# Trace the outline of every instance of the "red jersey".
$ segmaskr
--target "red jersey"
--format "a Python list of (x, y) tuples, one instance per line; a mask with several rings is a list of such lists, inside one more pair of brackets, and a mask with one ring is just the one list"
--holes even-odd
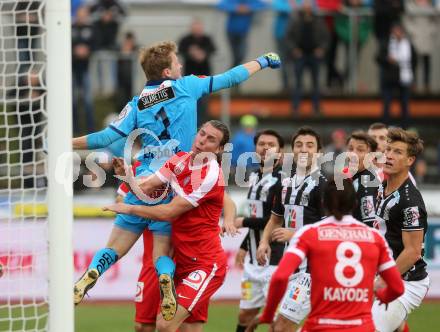
[[(335, 330), (375, 331), (371, 315), (371, 309), (374, 295), (373, 288), (376, 272), (380, 273), (394, 267), (398, 284), (401, 280), (390, 250), (385, 240), (378, 231), (363, 224), (350, 216), (344, 216), (342, 220), (338, 221), (333, 217), (327, 218), (320, 222), (306, 226), (297, 232), (292, 240), (286, 253), (299, 263), (307, 257), (312, 280), (311, 291), (311, 312), (304, 326), (305, 331)], [(269, 291), (267, 309), (263, 315), (262, 321), (264, 322), (270, 319), (270, 312), (275, 310), (277, 304), (272, 303), (271, 293)]]
[(176, 220), (172, 221), (172, 231), (171, 235), (176, 262), (183, 265), (190, 264), (208, 264), (225, 260), (225, 254), (221, 244), (219, 221), (223, 207), (224, 185), (221, 168), (216, 160), (212, 160), (200, 166), (191, 165), (191, 153), (180, 152), (170, 159), (166, 163), (156, 174), (163, 182), (169, 182), (176, 194), (182, 197), (192, 204), (194, 208), (179, 216)]

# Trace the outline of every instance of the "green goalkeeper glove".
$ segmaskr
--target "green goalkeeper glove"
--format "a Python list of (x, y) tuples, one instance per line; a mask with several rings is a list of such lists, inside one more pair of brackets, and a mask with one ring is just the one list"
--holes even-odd
[(281, 60), (278, 54), (270, 52), (263, 55), (257, 58), (256, 60), (260, 65), (262, 69), (269, 67), (273, 69), (278, 68), (281, 66)]

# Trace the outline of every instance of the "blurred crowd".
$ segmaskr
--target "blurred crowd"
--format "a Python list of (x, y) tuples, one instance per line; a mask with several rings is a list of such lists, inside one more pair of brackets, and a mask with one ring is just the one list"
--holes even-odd
[[(321, 114), (321, 90), (342, 94), (346, 90), (354, 71), (358, 71), (360, 57), (365, 44), (370, 38), (374, 38), (378, 45), (375, 59), (379, 72), (379, 84), (383, 105), (383, 123), (390, 123), (390, 106), (394, 96), (400, 100), (402, 118), (399, 125), (407, 127), (408, 123), (410, 95), (418, 85), (417, 93), (431, 93), (431, 64), (435, 45), (434, 41), (439, 25), (440, 0), (250, 0), (219, 0), (217, 8), (226, 14), (225, 34), (230, 47), (231, 65), (235, 66), (245, 61), (249, 47), (247, 40), (255, 22), (255, 16), (261, 11), (272, 10), (274, 14), (273, 25), (273, 35), (276, 47), (284, 62), (281, 72), (282, 92), (291, 96), (292, 113), (293, 117), (299, 116), (303, 94), (303, 76), (306, 71), (310, 73), (311, 79), (310, 97), (315, 116)], [(109, 84), (115, 93), (117, 109), (122, 108), (133, 92), (132, 86), (137, 46), (134, 34), (129, 32), (122, 37), (122, 41), (118, 41), (118, 33), (121, 22), (127, 16), (127, 11), (118, 0), (72, 0), (72, 32), (74, 104), (74, 114), (78, 114), (79, 105), (84, 110), (87, 132), (93, 131), (95, 123), (89, 72), (89, 62), (93, 54), (99, 54), (97, 66), (98, 85)], [(194, 19), (187, 32), (179, 41), (179, 51), (183, 59), (185, 74), (211, 75), (210, 59), (216, 50), (214, 39), (205, 33), (202, 19)], [(199, 108), (206, 110), (208, 100), (201, 100)], [(324, 87), (321, 87), (321, 75), (325, 75)], [(336, 60), (342, 56), (344, 60), (341, 68), (340, 62)], [(100, 85), (98, 91), (105, 91)], [(82, 131), (77, 127), (74, 132)]]
[[(390, 103), (395, 95), (399, 96), (402, 116), (400, 125), (404, 127), (408, 125), (408, 109), (410, 94), (419, 80), (422, 93), (431, 93), (431, 62), (435, 44), (436, 32), (439, 28), (438, 15), (440, 11), (440, 1), (430, 0), (273, 0), (270, 5), (264, 0), (221, 0), (218, 7), (227, 13), (226, 31), (230, 46), (233, 66), (243, 61), (247, 47), (246, 41), (252, 26), (252, 20), (257, 12), (270, 9), (274, 11), (273, 34), (278, 50), (284, 61), (281, 77), (284, 91), (291, 91), (293, 116), (298, 115), (303, 92), (303, 75), (306, 68), (311, 74), (311, 99), (315, 114), (320, 115), (320, 67), (325, 66), (325, 84), (327, 90), (339, 91), (349, 83), (351, 71), (358, 71), (357, 64), (364, 45), (370, 36), (374, 36), (378, 44), (376, 60), (379, 70), (379, 84), (384, 106), (384, 115), (383, 122), (389, 124)], [(345, 66), (341, 69), (337, 68), (337, 51), (340, 44), (345, 51)], [(418, 66), (422, 75), (416, 75)], [(354, 47), (355, 53), (349, 55)]]
[[(231, 67), (241, 63), (250, 57), (248, 41), (250, 33), (255, 26), (258, 13), (269, 10), (273, 12), (272, 33), (276, 48), (283, 61), (280, 77), (283, 93), (291, 97), (292, 117), (299, 116), (302, 105), (304, 72), (309, 71), (311, 78), (310, 98), (315, 116), (320, 116), (322, 90), (329, 91), (342, 95), (346, 89), (353, 71), (357, 71), (364, 46), (369, 39), (374, 39), (377, 46), (374, 60), (377, 64), (380, 92), (383, 102), (383, 123), (390, 124), (390, 106), (393, 98), (398, 97), (401, 108), (401, 117), (398, 125), (407, 128), (409, 124), (409, 101), (417, 86), (417, 93), (431, 94), (432, 64), (440, 21), (440, 0), (219, 0), (216, 8), (226, 15), (225, 35), (230, 47)], [(129, 31), (121, 34), (121, 27), (128, 14), (125, 1), (111, 0), (71, 0), (72, 30), (72, 47), (74, 135), (97, 130), (97, 119), (122, 109), (139, 87), (134, 87), (138, 46), (135, 34)], [(42, 35), (39, 27), (41, 0), (20, 1), (16, 7), (17, 57), (19, 61), (19, 89), (8, 95), (22, 94), (34, 86), (32, 94), (40, 96), (41, 76), (33, 66), (40, 41), (35, 37)], [(216, 45), (215, 38), (206, 33), (203, 19), (194, 18), (186, 31), (182, 31), (178, 44), (185, 75), (212, 75), (212, 56), (221, 45)], [(111, 98), (104, 98), (110, 102), (105, 114), (97, 114), (93, 97), (107, 90), (102, 85), (110, 85)], [(199, 124), (207, 120), (207, 98), (199, 101)], [(96, 73), (94, 90), (91, 85), (91, 61), (96, 63)], [(35, 122), (34, 118), (21, 116), (24, 125)], [(24, 104), (20, 106), (20, 114), (26, 114), (22, 109), (26, 108), (31, 113), (38, 114)], [(353, 61), (353, 54), (358, 58)]]

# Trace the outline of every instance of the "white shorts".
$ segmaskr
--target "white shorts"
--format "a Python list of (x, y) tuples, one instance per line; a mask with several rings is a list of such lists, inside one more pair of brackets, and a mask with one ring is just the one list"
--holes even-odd
[(242, 309), (249, 309), (262, 308), (266, 303), (266, 301), (270, 279), (275, 270), (277, 266), (260, 266), (251, 264), (247, 261), (244, 266), (244, 271), (243, 276), (241, 282), (241, 289), (242, 293), (239, 307)]
[(310, 297), (311, 281), (310, 273), (300, 272), (299, 273), (293, 274), (289, 282), (287, 290), (280, 304), (279, 310), (279, 314), (283, 316), (293, 322), (299, 324), (309, 313), (311, 309)]
[(404, 281), (405, 289), (404, 294), (393, 302), (389, 303), (387, 309), (384, 304), (379, 305), (377, 300), (373, 302), (372, 312), (373, 320), (377, 331), (382, 332), (392, 332), (398, 328), (401, 324), (413, 310), (420, 306), (429, 288), (430, 282), (429, 276), (424, 279), (419, 281)]

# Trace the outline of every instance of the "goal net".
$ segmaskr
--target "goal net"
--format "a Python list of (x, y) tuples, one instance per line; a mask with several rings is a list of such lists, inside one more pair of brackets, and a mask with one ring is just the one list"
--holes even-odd
[(47, 52), (46, 45), (47, 27), (45, 26), (47, 2), (52, 0), (0, 0), (0, 183), (0, 331), (49, 331), (49, 298), (49, 257), (48, 186), (48, 155), (46, 145), (48, 130), (47, 93), (46, 79), (47, 69)]

